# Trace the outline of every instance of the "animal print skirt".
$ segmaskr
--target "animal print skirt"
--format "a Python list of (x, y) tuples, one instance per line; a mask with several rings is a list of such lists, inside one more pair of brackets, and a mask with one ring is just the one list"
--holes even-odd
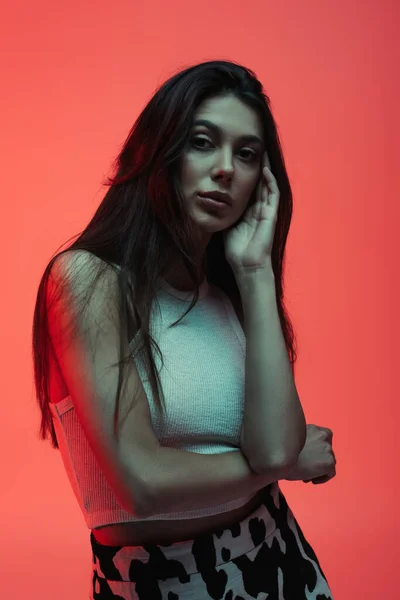
[(332, 600), (333, 596), (315, 553), (305, 538), (277, 483), (266, 486), (263, 502), (250, 516), (228, 528), (202, 535), (192, 540), (165, 545), (125, 546), (107, 546), (98, 543), (91, 532), (90, 538), (93, 558), (93, 570), (90, 583), (90, 600), (218, 600)]

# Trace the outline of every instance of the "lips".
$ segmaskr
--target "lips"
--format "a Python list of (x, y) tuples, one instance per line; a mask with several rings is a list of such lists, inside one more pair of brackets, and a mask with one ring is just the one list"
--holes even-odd
[(227, 193), (216, 191), (211, 191), (209, 192), (199, 192), (199, 196), (211, 198), (212, 199), (230, 205), (232, 204), (232, 200), (231, 196)]

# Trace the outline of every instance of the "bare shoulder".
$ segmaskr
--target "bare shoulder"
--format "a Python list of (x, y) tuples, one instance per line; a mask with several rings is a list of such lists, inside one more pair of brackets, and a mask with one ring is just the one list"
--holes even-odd
[[(97, 273), (104, 271), (103, 265), (109, 266), (92, 253), (82, 250), (75, 250), (65, 252), (57, 257), (51, 268), (46, 298), (49, 318), (50, 332), (54, 345), (61, 333), (61, 321), (65, 326), (64, 332), (68, 327), (76, 325), (75, 320), (77, 313), (78, 299), (82, 300), (86, 295), (89, 299), (88, 291), (93, 288), (93, 283)], [(57, 403), (67, 397), (70, 393), (55, 352), (49, 352), (49, 390), (51, 402)]]
[(50, 311), (53, 303), (61, 303), (63, 308), (69, 312), (78, 306), (78, 302), (90, 301), (92, 307), (100, 311), (104, 302), (115, 303), (117, 287), (117, 270), (95, 255), (85, 250), (71, 250), (59, 255), (56, 259), (51, 268), (47, 293), (48, 307)]
[(69, 283), (76, 282), (78, 286), (87, 282), (92, 284), (92, 279), (96, 277), (99, 273), (104, 273), (111, 274), (117, 272), (110, 265), (89, 251), (79, 249), (67, 251), (61, 254), (57, 257), (52, 267), (50, 275), (53, 281), (59, 282), (60, 278), (64, 281)]
[[(127, 363), (124, 375), (124, 385), (120, 387), (120, 349), (121, 335), (126, 348), (128, 344), (127, 332), (119, 326), (119, 304), (114, 293), (104, 293), (106, 288), (112, 291), (117, 287), (117, 273), (115, 269), (87, 252), (66, 253), (55, 262), (54, 279), (57, 284), (62, 282), (61, 291), (49, 312), (49, 330), (61, 374), (73, 403), (77, 417), (92, 450), (119, 502), (129, 511), (141, 512), (147, 504), (150, 466), (158, 446), (158, 440), (152, 428), (150, 411), (146, 395), (134, 362)], [(101, 285), (97, 285), (99, 269), (95, 266), (103, 267), (101, 263), (106, 264), (105, 277), (101, 278)], [(116, 402), (119, 389), (118, 411)], [(120, 432), (116, 437), (115, 425)]]

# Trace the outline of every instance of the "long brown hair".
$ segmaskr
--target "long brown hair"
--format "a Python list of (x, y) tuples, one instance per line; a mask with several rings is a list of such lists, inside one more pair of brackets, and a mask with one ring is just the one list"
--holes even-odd
[[(49, 406), (49, 354), (52, 350), (48, 324), (47, 285), (51, 268), (58, 256), (74, 249), (86, 250), (102, 260), (105, 268), (118, 266), (118, 282), (120, 309), (120, 331), (128, 331), (131, 339), (138, 333), (136, 347), (124, 353), (121, 334), (119, 376), (113, 429), (117, 436), (118, 409), (125, 365), (143, 348), (153, 395), (158, 406), (162, 410), (162, 389), (152, 353), (152, 345), (162, 358), (162, 353), (149, 332), (151, 306), (157, 291), (157, 283), (166, 268), (167, 248), (173, 248), (181, 257), (193, 281), (196, 291), (190, 306), (174, 326), (193, 308), (198, 299), (200, 280), (192, 257), (195, 253), (190, 219), (179, 184), (178, 165), (189, 136), (196, 109), (206, 98), (227, 95), (234, 96), (257, 112), (263, 125), (265, 147), (280, 191), (280, 201), (271, 259), (275, 279), (278, 313), (293, 373), (297, 357), (294, 331), (284, 304), (283, 275), (285, 248), (292, 215), (292, 193), (276, 125), (270, 109), (270, 101), (253, 71), (236, 63), (225, 61), (208, 61), (182, 70), (161, 85), (137, 119), (113, 164), (114, 176), (108, 177), (104, 185), (109, 188), (87, 226), (67, 248), (52, 257), (40, 279), (34, 312), (32, 348), (36, 395), (41, 413), (40, 440), (51, 438), (54, 449), (58, 446)], [(222, 232), (216, 232), (207, 247), (203, 264), (207, 279), (222, 288), (243, 317), (240, 293), (233, 273), (225, 258)], [(101, 277), (103, 269), (99, 269), (96, 277)]]

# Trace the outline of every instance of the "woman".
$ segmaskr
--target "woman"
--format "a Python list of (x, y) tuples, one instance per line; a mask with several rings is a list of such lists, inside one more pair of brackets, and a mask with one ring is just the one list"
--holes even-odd
[[(110, 187), (90, 223), (73, 244), (50, 260), (40, 283), (34, 316), (33, 345), (36, 390), (42, 417), (40, 434), (60, 450), (67, 473), (89, 529), (93, 559), (90, 592), (91, 599), (223, 598), (227, 597), (279, 599), (333, 598), (317, 558), (278, 488), (278, 479), (303, 480), (321, 484), (336, 475), (331, 430), (307, 424), (293, 382), (295, 354), (293, 330), (283, 302), (283, 258), (292, 212), (292, 194), (269, 101), (254, 73), (238, 64), (212, 60), (186, 69), (163, 84), (138, 118), (115, 163), (116, 173), (106, 184)], [(282, 391), (274, 406), (273, 388)]]

